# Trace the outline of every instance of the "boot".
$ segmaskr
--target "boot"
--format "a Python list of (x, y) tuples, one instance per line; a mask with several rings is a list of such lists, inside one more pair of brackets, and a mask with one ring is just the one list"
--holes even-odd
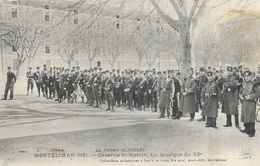
[(202, 116), (201, 118), (196, 121), (206, 121), (206, 120), (205, 116)]
[(212, 126), (214, 129), (218, 129), (217, 125), (216, 124), (216, 118), (212, 118), (211, 121), (212, 119)]
[(226, 114), (226, 123), (228, 124), (222, 126), (226, 127), (231, 127), (232, 126), (231, 119), (231, 115)]
[(239, 122), (238, 114), (236, 114), (235, 117), (235, 124), (236, 128), (240, 129)]
[(160, 108), (160, 112), (161, 112), (160, 116), (157, 118), (165, 118), (164, 113), (165, 115), (165, 108)]
[(212, 122), (212, 118), (211, 117), (207, 117), (207, 122), (205, 127), (212, 127), (212, 124), (211, 126)]
[(194, 121), (195, 113), (190, 113), (190, 120), (188, 121)]

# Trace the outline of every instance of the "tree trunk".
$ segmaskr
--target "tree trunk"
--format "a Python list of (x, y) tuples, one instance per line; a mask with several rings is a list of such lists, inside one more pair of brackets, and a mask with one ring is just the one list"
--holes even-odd
[(68, 65), (69, 73), (71, 70), (71, 60), (70, 62), (69, 60)]
[(32, 57), (30, 56), (28, 56), (28, 59), (26, 71), (28, 71), (28, 70), (30, 66)]
[(20, 76), (20, 71), (22, 63), (18, 63), (16, 74), (16, 75), (17, 80)]
[(181, 38), (181, 42), (183, 50), (182, 60), (181, 67), (182, 79), (188, 75), (188, 71), (191, 66), (191, 49), (190, 32), (190, 26), (185, 26), (187, 27), (184, 27), (180, 33)]
[(94, 60), (89, 59), (89, 68), (92, 68), (92, 61)]

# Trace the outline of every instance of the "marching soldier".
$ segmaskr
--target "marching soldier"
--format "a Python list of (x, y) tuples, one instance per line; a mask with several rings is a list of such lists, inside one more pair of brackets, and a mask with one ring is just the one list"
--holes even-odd
[(35, 80), (38, 93), (38, 97), (40, 97), (40, 96), (41, 90), (44, 98), (45, 96), (44, 87), (43, 87), (42, 72), (40, 71), (40, 67), (38, 65), (37, 70), (34, 74), (34, 80)]
[(13, 93), (14, 85), (16, 81), (16, 77), (14, 73), (12, 72), (11, 71), (11, 67), (9, 66), (6, 68), (8, 69), (7, 76), (7, 80), (5, 88), (4, 97), (4, 98), (0, 100), (7, 100), (8, 92), (10, 89), (10, 99), (8, 100), (13, 100)]
[(174, 89), (174, 85), (173, 81), (169, 78), (168, 79), (167, 73), (165, 70), (163, 73), (163, 78), (158, 81), (157, 84), (158, 102), (158, 106), (160, 110), (160, 114), (159, 118), (165, 118), (165, 111), (167, 111), (167, 116), (169, 119), (170, 113), (168, 109), (170, 108), (170, 103), (171, 103), (173, 99)]
[(248, 135), (249, 137), (253, 137), (254, 136), (256, 131), (255, 129), (256, 105), (257, 100), (260, 96), (260, 89), (258, 85), (253, 83), (253, 78), (252, 74), (249, 70), (244, 73), (244, 77), (245, 81), (243, 84), (239, 95), (241, 100), (242, 105), (241, 118), (241, 122), (245, 123), (244, 124), (244, 130), (239, 130), (243, 133), (249, 134)]
[(178, 112), (176, 117), (172, 118), (175, 119), (180, 119), (182, 115), (182, 113), (189, 113), (190, 115), (190, 121), (194, 121), (195, 114), (196, 108), (196, 99), (195, 94), (197, 87), (197, 83), (194, 78), (193, 76), (194, 72), (194, 69), (192, 68), (190, 68), (188, 77), (186, 79), (184, 83), (184, 85), (182, 89), (182, 95), (179, 112)]
[(207, 71), (208, 82), (203, 87), (201, 91), (201, 106), (203, 106), (202, 109), (202, 116), (207, 117), (207, 120), (206, 127), (212, 127), (216, 129), (217, 129), (216, 120), (218, 116), (218, 108), (221, 103), (220, 102), (221, 95), (221, 91), (217, 84), (214, 80), (214, 77), (213, 72), (209, 71), (208, 73)]
[(25, 95), (29, 95), (29, 91), (31, 88), (31, 94), (33, 94), (34, 82), (34, 78), (33, 80), (34, 76), (32, 70), (31, 66), (30, 68), (29, 66), (29, 70), (26, 74), (27, 78), (27, 94)]
[(227, 67), (227, 76), (226, 78), (222, 77), (219, 81), (223, 86), (223, 90), (222, 103), (222, 113), (225, 113), (226, 115), (226, 125), (223, 126), (226, 127), (231, 127), (232, 125), (231, 119), (231, 115), (234, 115), (235, 117), (235, 124), (236, 128), (239, 128), (238, 108), (237, 89), (238, 81), (234, 78), (233, 68), (231, 67)]
[(115, 98), (114, 100), (113, 90), (114, 86), (114, 82), (111, 77), (109, 71), (106, 71), (105, 73), (105, 77), (107, 77), (103, 80), (105, 80), (104, 83), (104, 90), (106, 91), (104, 91), (107, 102), (108, 109), (107, 107), (106, 111), (109, 111), (111, 109), (112, 112), (114, 112)]

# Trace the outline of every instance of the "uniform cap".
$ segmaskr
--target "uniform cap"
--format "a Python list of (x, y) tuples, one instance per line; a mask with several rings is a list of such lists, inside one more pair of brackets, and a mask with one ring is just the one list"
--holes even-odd
[(248, 76), (252, 75), (252, 72), (248, 71), (245, 71), (244, 76)]
[(208, 73), (207, 71), (207, 76), (213, 76), (213, 72), (209, 71)]
[(232, 72), (233, 70), (233, 68), (229, 66), (228, 68), (227, 66), (227, 71), (228, 71)]

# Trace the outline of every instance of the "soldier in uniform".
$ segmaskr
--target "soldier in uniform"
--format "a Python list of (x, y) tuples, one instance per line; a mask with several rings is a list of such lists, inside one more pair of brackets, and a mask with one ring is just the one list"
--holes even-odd
[(176, 77), (174, 75), (174, 70), (172, 70), (170, 76), (170, 77), (172, 80), (173, 81), (175, 90), (173, 96), (173, 102), (171, 103), (172, 113), (171, 117), (173, 118), (174, 116), (175, 118), (179, 109), (180, 101), (181, 85), (181, 81)]
[(42, 79), (44, 91), (46, 95), (47, 100), (48, 98), (48, 87), (50, 86), (49, 73), (48, 73), (46, 68), (44, 68), (44, 70), (42, 72)]
[[(135, 72), (131, 71), (129, 76), (130, 77), (126, 79), (125, 86), (124, 90), (128, 106), (126, 109), (129, 110), (133, 111), (133, 100), (134, 86), (135, 76), (134, 78), (134, 73)], [(128, 74), (125, 76), (128, 77)]]
[(117, 105), (117, 107), (121, 107), (121, 104), (123, 89), (122, 87), (123, 79), (120, 74), (120, 70), (117, 70), (117, 75), (115, 79), (115, 85), (114, 89), (115, 88), (114, 92), (115, 98)]
[[(66, 95), (68, 83), (69, 71), (67, 68), (65, 71), (63, 70), (61, 71), (60, 76), (61, 76), (60, 81), (60, 88), (59, 88), (60, 90), (58, 99), (59, 103), (62, 102), (63, 99)], [(66, 73), (63, 73), (64, 71)]]
[(169, 119), (170, 113), (168, 109), (170, 108), (170, 103), (172, 102), (174, 93), (174, 85), (173, 81), (170, 78), (169, 79), (166, 71), (164, 71), (163, 74), (163, 78), (161, 79), (157, 82), (158, 106), (160, 110), (160, 114), (159, 118), (165, 118), (165, 111), (167, 111), (167, 116)]
[(244, 124), (244, 130), (239, 130), (243, 133), (249, 134), (248, 135), (249, 137), (253, 137), (254, 136), (256, 131), (255, 128), (255, 123), (256, 113), (255, 115), (256, 109), (256, 104), (257, 100), (260, 96), (260, 87), (256, 84), (254, 84), (253, 79), (252, 73), (249, 71), (245, 71), (244, 76), (245, 81), (242, 86), (239, 96), (241, 100), (242, 105), (241, 118), (241, 122), (245, 123)]
[(153, 106), (153, 112), (157, 112), (157, 105), (158, 101), (157, 92), (157, 83), (161, 76), (161, 72), (159, 71), (158, 70), (157, 75), (156, 77), (156, 73), (154, 70), (153, 75), (153, 82), (151, 87), (152, 89), (152, 98), (153, 98), (152, 100), (153, 104), (152, 102)]
[(14, 73), (12, 71), (11, 73), (11, 68), (9, 65), (7, 68), (8, 72), (7, 73), (7, 80), (4, 93), (4, 98), (0, 100), (7, 100), (8, 92), (10, 89), (10, 99), (8, 100), (13, 100), (13, 93), (14, 85), (16, 81), (16, 77)]
[(92, 102), (97, 104), (93, 107), (95, 108), (98, 108), (99, 107), (100, 99), (100, 86), (102, 82), (101, 75), (100, 73), (97, 73), (97, 69), (95, 66), (94, 71), (94, 73), (93, 78), (94, 76), (92, 88), (93, 92), (93, 96), (94, 102)]
[(105, 76), (106, 78), (104, 80), (104, 88), (105, 92), (104, 90), (106, 101), (107, 99), (107, 103), (108, 109), (107, 107), (106, 111), (112, 110), (110, 111), (114, 112), (115, 98), (114, 100), (113, 90), (114, 86), (114, 82), (111, 77), (109, 71), (107, 71), (105, 72)]
[[(198, 103), (199, 109), (201, 109), (202, 111), (203, 106), (201, 104), (201, 100), (200, 102), (201, 97), (201, 93), (202, 89), (205, 85), (207, 83), (208, 79), (206, 75), (206, 70), (202, 67), (201, 69), (200, 67), (199, 73), (200, 77), (199, 75), (198, 82), (198, 87), (196, 95), (196, 98)], [(198, 119), (198, 121), (206, 121), (206, 120), (205, 116), (202, 115), (201, 119)]]
[(182, 94), (180, 106), (179, 112), (178, 112), (176, 117), (172, 118), (175, 119), (180, 119), (182, 115), (182, 113), (189, 113), (190, 115), (190, 121), (193, 121), (195, 116), (196, 106), (197, 102), (196, 101), (195, 93), (197, 89), (197, 80), (196, 82), (193, 76), (194, 74), (194, 69), (192, 68), (190, 68), (188, 77), (185, 80), (184, 85), (182, 88)]
[(234, 77), (233, 68), (229, 66), (228, 68), (227, 66), (227, 74), (226, 78), (222, 77), (219, 81), (223, 86), (223, 90), (222, 103), (222, 113), (225, 113), (226, 115), (226, 125), (223, 126), (225, 127), (231, 127), (232, 125), (231, 119), (231, 115), (234, 115), (235, 117), (235, 125), (238, 129), (239, 127), (238, 109), (237, 88), (238, 82), (236, 81)]
[(146, 110), (145, 105), (146, 101), (145, 99), (147, 88), (147, 79), (145, 77), (143, 72), (140, 72), (137, 88), (137, 93), (138, 105), (138, 109), (139, 111), (143, 110), (144, 111)]
[(26, 73), (27, 81), (27, 94), (25, 95), (29, 95), (29, 91), (31, 88), (31, 94), (33, 94), (34, 82), (34, 78), (33, 80), (34, 75), (33, 74), (32, 69), (33, 68), (29, 67), (29, 71)]
[(147, 94), (145, 98), (146, 98), (147, 106), (148, 110), (152, 111), (152, 107), (151, 109), (153, 102), (153, 96), (152, 92), (153, 78), (151, 74), (150, 76), (150, 71), (148, 71), (146, 72), (147, 76), (146, 75), (147, 79), (147, 89), (146, 94)]
[(42, 71), (41, 73), (40, 68), (38, 65), (37, 70), (34, 74), (34, 80), (35, 80), (38, 93), (38, 96), (39, 98), (42, 90), (43, 97), (45, 97), (45, 94), (43, 85), (42, 76)]
[(221, 91), (217, 84), (214, 80), (214, 76), (213, 72), (209, 71), (208, 73), (207, 71), (208, 82), (203, 87), (201, 91), (201, 106), (203, 106), (202, 109), (202, 116), (206, 116), (207, 118), (206, 128), (207, 127), (212, 127), (216, 129), (217, 129), (216, 120), (218, 116), (218, 108), (221, 103), (220, 102), (221, 95)]

